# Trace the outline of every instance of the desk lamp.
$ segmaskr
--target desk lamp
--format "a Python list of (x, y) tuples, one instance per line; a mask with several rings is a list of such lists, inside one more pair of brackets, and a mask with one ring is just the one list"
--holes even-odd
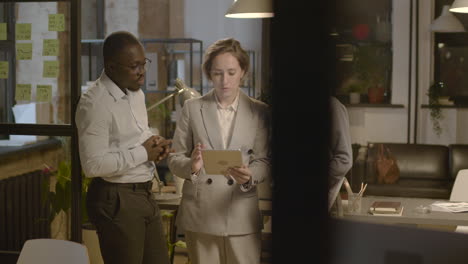
[(196, 98), (201, 96), (199, 92), (194, 89), (187, 86), (185, 84), (181, 79), (177, 78), (176, 77), (175, 84), (176, 91), (168, 96), (164, 98), (152, 105), (147, 108), (147, 112), (148, 112), (154, 108), (168, 100), (178, 94), (180, 105), (183, 106), (184, 102), (189, 99)]

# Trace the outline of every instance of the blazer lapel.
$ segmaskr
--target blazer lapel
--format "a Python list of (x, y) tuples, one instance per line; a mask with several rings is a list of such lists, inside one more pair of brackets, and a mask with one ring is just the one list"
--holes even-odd
[(212, 91), (206, 95), (201, 108), (201, 112), (202, 118), (207, 135), (211, 145), (213, 149), (223, 149), (223, 146), (220, 132), (221, 130), (219, 124), (217, 112), (217, 107), (213, 91)]
[(253, 133), (252, 128), (253, 123), (254, 125), (253, 119), (254, 115), (252, 113), (250, 98), (241, 91), (240, 90), (239, 97), (239, 102), (238, 109), (236, 114), (234, 123), (234, 127), (231, 139), (228, 145), (228, 148), (237, 148), (241, 147), (243, 142), (245, 142), (244, 138), (246, 134)]

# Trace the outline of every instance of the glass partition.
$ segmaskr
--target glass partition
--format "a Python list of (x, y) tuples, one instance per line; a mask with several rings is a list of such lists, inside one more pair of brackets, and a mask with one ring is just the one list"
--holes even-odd
[(70, 87), (70, 46), (70, 2), (26, 2), (22, 3), (0, 3), (0, 99), (0, 123), (23, 124), (70, 124), (71, 120)]

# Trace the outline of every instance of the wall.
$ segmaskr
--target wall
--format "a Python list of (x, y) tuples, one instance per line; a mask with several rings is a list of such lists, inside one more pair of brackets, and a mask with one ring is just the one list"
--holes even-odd
[(139, 37), (138, 25), (139, 17), (139, 0), (105, 0), (105, 12), (104, 10), (105, 17), (105, 36), (112, 32), (122, 30), (128, 31), (135, 35), (135, 36)]
[(96, 5), (96, 0), (83, 0), (85, 1), (81, 1), (82, 12), (81, 13), (81, 33), (82, 39), (96, 39), (97, 37), (97, 30), (96, 26), (97, 22), (96, 14), (97, 16)]

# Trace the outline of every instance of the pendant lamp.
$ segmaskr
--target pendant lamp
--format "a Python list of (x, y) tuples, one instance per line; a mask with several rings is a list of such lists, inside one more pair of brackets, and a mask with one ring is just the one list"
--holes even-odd
[(468, 0), (455, 0), (451, 6), (450, 10), (451, 12), (462, 13), (468, 13)]
[(444, 5), (443, 8), (441, 15), (436, 19), (435, 19), (431, 25), (431, 31), (436, 32), (465, 32), (464, 26), (463, 25), (458, 19), (458, 18), (449, 11), (450, 7), (449, 5)]
[(272, 0), (234, 0), (233, 4), (226, 12), (225, 16), (231, 18), (269, 18), (274, 16), (272, 2)]

